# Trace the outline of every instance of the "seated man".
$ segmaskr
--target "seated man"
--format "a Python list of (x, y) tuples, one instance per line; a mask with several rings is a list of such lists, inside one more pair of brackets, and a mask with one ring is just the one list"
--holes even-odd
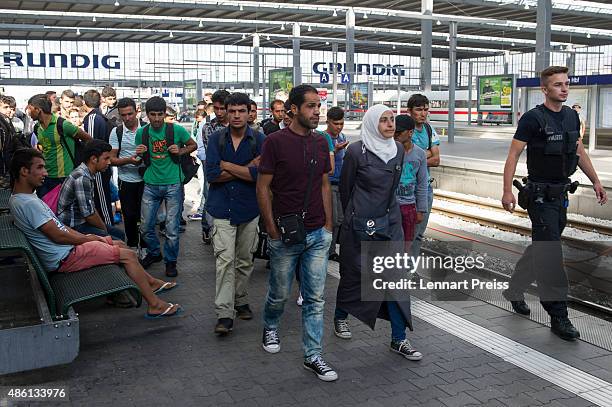
[(20, 149), (15, 152), (10, 168), (13, 191), (9, 201), (9, 205), (16, 227), (21, 230), (32, 245), (47, 272), (75, 272), (96, 266), (110, 264), (122, 264), (128, 275), (140, 289), (148, 306), (145, 318), (154, 319), (176, 315), (181, 311), (180, 305), (166, 302), (155, 295), (173, 288), (177, 285), (172, 282), (166, 282), (154, 278), (143, 270), (134, 251), (127, 249), (121, 242), (114, 242), (108, 237), (100, 237), (92, 234), (84, 235), (62, 224), (54, 215), (48, 206), (33, 193), (36, 188), (41, 186), (47, 174), (42, 153), (34, 149)]
[(74, 169), (62, 185), (58, 202), (57, 215), (59, 220), (77, 231), (86, 234), (93, 234), (104, 237), (110, 235), (113, 239), (122, 241), (126, 238), (124, 232), (109, 224), (105, 224), (96, 209), (94, 202), (94, 195), (95, 185), (94, 178), (97, 173), (104, 172), (109, 167), (112, 149), (111, 145), (101, 140), (94, 139), (84, 143), (83, 154), (84, 162)]

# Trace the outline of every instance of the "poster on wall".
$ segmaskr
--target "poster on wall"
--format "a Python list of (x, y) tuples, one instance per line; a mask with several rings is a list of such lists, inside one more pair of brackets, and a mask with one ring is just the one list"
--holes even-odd
[(286, 101), (293, 86), (293, 68), (282, 68), (280, 69), (276, 69), (270, 70), (268, 75), (269, 83), (269, 101), (271, 102), (276, 99)]
[(478, 85), (478, 112), (503, 111), (512, 111), (513, 96), (514, 88), (514, 79), (512, 75), (496, 75), (492, 76), (479, 76), (477, 81)]
[(368, 83), (357, 83), (351, 85), (350, 98), (350, 110), (354, 112), (360, 113), (364, 113), (367, 111), (368, 107), (369, 94), (368, 89)]
[(325, 121), (327, 117), (328, 105), (328, 90), (325, 88), (317, 88), (317, 90), (320, 100), (321, 104), (320, 111), (320, 119), (321, 121)]

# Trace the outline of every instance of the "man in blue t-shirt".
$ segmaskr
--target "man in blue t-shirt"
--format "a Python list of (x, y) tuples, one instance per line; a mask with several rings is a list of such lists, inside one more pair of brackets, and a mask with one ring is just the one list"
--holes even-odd
[(340, 199), (339, 186), (340, 175), (346, 147), (350, 144), (342, 132), (344, 125), (344, 110), (335, 106), (328, 110), (327, 117), (327, 128), (325, 132), (332, 140), (334, 151), (333, 173), (329, 177), (332, 189), (333, 230), (333, 236), (328, 255), (329, 259), (338, 262), (340, 257), (336, 252), (336, 247), (339, 230), (343, 220), (343, 210)]
[(429, 111), (429, 100), (425, 95), (419, 94), (413, 94), (407, 102), (408, 112), (415, 122), (415, 126), (412, 137), (413, 143), (422, 149), (426, 152), (429, 182), (428, 191), (428, 202), (427, 213), (425, 213), (422, 221), (417, 226), (415, 232), (415, 238), (412, 247), (412, 256), (418, 256), (420, 252), (422, 241), (427, 225), (433, 202), (433, 189), (431, 186), (431, 179), (429, 176), (429, 167), (437, 167), (440, 163), (440, 155), (439, 150), (440, 140), (434, 128), (427, 122)]

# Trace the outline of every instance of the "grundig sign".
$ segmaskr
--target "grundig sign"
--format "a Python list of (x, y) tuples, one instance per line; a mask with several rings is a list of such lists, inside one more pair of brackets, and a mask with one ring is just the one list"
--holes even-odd
[(117, 55), (105, 55), (103, 56), (95, 55), (90, 56), (82, 54), (72, 54), (68, 55), (59, 53), (26, 53), (25, 58), (23, 54), (19, 52), (3, 52), (3, 57), (4, 65), (9, 66), (12, 64), (19, 67), (41, 67), (80, 68), (89, 68), (120, 69), (120, 62)]
[[(354, 64), (353, 72), (357, 75), (391, 76), (396, 76), (398, 75), (405, 76), (407, 71), (404, 69), (404, 65), (364, 64)], [(313, 64), (312, 70), (316, 74), (329, 73), (333, 73), (334, 63), (317, 62)], [(338, 74), (347, 73), (347, 68), (346, 64), (336, 63), (336, 70)]]

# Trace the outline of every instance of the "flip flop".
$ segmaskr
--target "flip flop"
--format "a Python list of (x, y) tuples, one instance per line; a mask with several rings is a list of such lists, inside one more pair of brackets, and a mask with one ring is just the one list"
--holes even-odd
[(171, 303), (167, 303), (170, 305), (168, 307), (163, 313), (159, 314), (151, 314), (147, 312), (145, 315), (145, 319), (153, 320), (168, 317), (172, 317), (177, 315), (181, 313), (182, 311), (182, 307), (178, 306), (180, 307), (174, 313), (170, 314), (168, 314), (172, 309), (175, 305)]
[(172, 290), (178, 286), (178, 282), (173, 285), (169, 287), (168, 286), (174, 283), (170, 282), (165, 282), (164, 284), (154, 291), (152, 292), (155, 294), (156, 294)]

